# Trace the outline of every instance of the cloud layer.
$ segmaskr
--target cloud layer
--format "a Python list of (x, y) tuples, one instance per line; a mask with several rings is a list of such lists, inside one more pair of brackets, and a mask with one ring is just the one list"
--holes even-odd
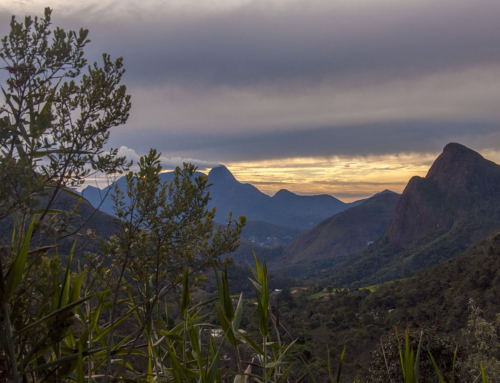
[[(174, 168), (178, 167), (182, 167), (184, 163), (189, 163), (193, 164), (198, 167), (198, 171), (204, 171), (209, 170), (213, 167), (220, 165), (220, 163), (216, 162), (212, 162), (204, 161), (192, 158), (168, 157), (160, 155), (159, 160), (162, 166), (164, 171), (176, 169)], [(131, 170), (136, 171), (138, 170), (138, 163), (141, 156), (133, 149), (129, 148), (125, 146), (121, 146), (118, 151), (118, 156), (126, 157), (128, 161), (133, 161), (133, 165)]]

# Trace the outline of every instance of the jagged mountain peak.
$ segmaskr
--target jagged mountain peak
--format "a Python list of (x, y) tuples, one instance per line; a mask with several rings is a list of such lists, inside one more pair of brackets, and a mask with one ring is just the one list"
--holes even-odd
[(457, 143), (452, 143), (447, 145), (433, 164), (425, 178), (415, 176), (410, 180), (398, 202), (390, 224), (382, 237), (366, 249), (354, 261), (345, 263), (332, 279), (340, 285), (357, 281), (368, 285), (406, 277), (420, 270), (456, 256), (474, 242), (491, 234), (500, 227), (500, 165), (486, 159), (477, 152)]
[(477, 214), (477, 206), (482, 202), (499, 195), (498, 186), (500, 179), (500, 166), (484, 158), (478, 153), (460, 144), (450, 142), (434, 162), (425, 178), (416, 176), (411, 179), (405, 189), (396, 209), (393, 221), (388, 230), (388, 234), (392, 241), (401, 245), (407, 245), (416, 241), (419, 236), (432, 235), (437, 236), (448, 231), (461, 219), (466, 215)]
[(220, 165), (211, 169), (208, 175), (212, 182), (215, 180), (218, 182), (225, 182), (223, 181), (230, 182), (238, 182), (234, 176), (225, 165)]
[(466, 168), (481, 166), (488, 162), (493, 164), (492, 162), (485, 159), (479, 153), (460, 144), (455, 143), (451, 143), (446, 145), (442, 152), (433, 163), (425, 178), (429, 179), (440, 178), (445, 173), (449, 176), (456, 176), (458, 171), (463, 170)]
[(475, 151), (457, 143), (451, 143), (446, 145), (442, 153), (434, 162), (424, 179), (433, 181), (440, 190), (446, 191), (448, 195), (453, 194), (468, 194), (473, 192), (483, 194), (497, 194), (497, 184), (500, 173), (500, 166), (491, 161), (487, 160)]

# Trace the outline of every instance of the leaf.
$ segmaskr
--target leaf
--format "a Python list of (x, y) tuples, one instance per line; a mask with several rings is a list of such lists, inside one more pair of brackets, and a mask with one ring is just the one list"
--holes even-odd
[(157, 330), (159, 334), (163, 335), (166, 338), (175, 341), (181, 342), (183, 341), (183, 337), (177, 334), (164, 330)]
[(290, 363), (282, 361), (276, 361), (278, 362), (273, 362), (266, 364), (266, 368), (273, 368), (281, 366), (282, 366)]
[(181, 313), (184, 318), (186, 310), (189, 306), (190, 299), (189, 288), (189, 272), (187, 266), (185, 266), (185, 268), (183, 278), (183, 291), (181, 303)]
[(236, 347), (238, 343), (234, 333), (228, 321), (221, 309), (216, 304), (216, 309), (219, 320), (221, 324), (221, 326), (231, 344)]
[(20, 228), (22, 224), (21, 216), (20, 216), (19, 212), (15, 211), (16, 212), (11, 213), (11, 215), (14, 221), (14, 223), (13, 238), (15, 235), (15, 227)]
[(86, 198), (74, 191), (70, 189), (65, 188), (61, 190), (62, 192), (73, 196), (86, 202), (91, 206), (93, 206)]
[(148, 373), (147, 382), (149, 383), (153, 383), (154, 381), (153, 371), (152, 362), (152, 358), (154, 357), (152, 351), (151, 343), (148, 338)]
[(78, 351), (77, 370), (77, 383), (85, 383), (84, 371), (83, 360), (83, 351), (82, 353), (83, 347), (83, 342), (79, 342), (78, 347)]
[(24, 271), (26, 266), (26, 261), (34, 225), (34, 217), (29, 227), (26, 235), (23, 240), (21, 247), (14, 262), (9, 271), (9, 273), (6, 281), (4, 294), (2, 296), (2, 303), (6, 303), (12, 298), (17, 287), (21, 282), (23, 278)]
[(105, 292), (98, 293), (99, 297), (99, 303), (91, 317), (89, 328), (91, 331), (95, 329), (96, 328), (99, 317), (104, 304), (104, 301), (107, 295), (107, 291)]
[(68, 310), (70, 310), (91, 299), (97, 296), (99, 294), (93, 294), (88, 296), (66, 306), (52, 312), (46, 316), (30, 324), (14, 334), (14, 337), (18, 336), (22, 334), (31, 328), (36, 327), (53, 317), (61, 314)]
[[(305, 368), (306, 368), (307, 374), (310, 378), (313, 383), (317, 383), (317, 382), (314, 377), (311, 371), (309, 366), (304, 360), (301, 356), (300, 358), (301, 360)], [(303, 378), (299, 379), (302, 380), (302, 379)], [(341, 380), (337, 381), (340, 382), (340, 381)]]
[(487, 378), (482, 364), (480, 364), (481, 374), (482, 379), (483, 383), (488, 383), (488, 379)]
[(229, 286), (227, 270), (227, 258), (226, 258), (224, 274), (222, 282), (223, 284), (224, 301), (223, 304), (225, 315), (229, 322), (233, 322), (235, 317), (234, 310), (229, 292)]
[(269, 335), (268, 322), (268, 318), (267, 314), (268, 314), (267, 308), (268, 307), (264, 308), (262, 303), (258, 291), (257, 294), (258, 313), (259, 319), (259, 328), (260, 332), (263, 336), (267, 336)]
[(411, 350), (411, 345), (409, 337), (409, 330), (408, 326), (406, 330), (405, 341), (405, 363), (403, 367), (404, 371), (405, 382), (413, 382), (415, 381), (414, 370), (414, 357), (413, 350)]
[(55, 209), (47, 209), (49, 210), (43, 209), (37, 209), (33, 211), (34, 216), (35, 215), (41, 215), (45, 213), (50, 214), (66, 214), (71, 215), (78, 216), (78, 214), (68, 211)]
[(201, 346), (200, 331), (201, 331), (200, 327), (196, 327), (194, 326), (194, 322), (192, 318), (191, 319), (190, 317), (189, 322), (188, 332), (192, 348), (193, 348), (195, 352), (198, 365), (198, 368), (201, 370), (203, 367), (203, 363), (202, 359), (201, 350), (200, 351)]
[(57, 247), (59, 245), (48, 245), (50, 246), (45, 246), (37, 248), (34, 250), (28, 252), (28, 257), (29, 257), (38, 256), (36, 255), (42, 254), (53, 248)]
[(69, 254), (65, 276), (62, 286), (61, 292), (58, 305), (57, 307), (58, 309), (62, 307), (67, 305), (69, 296), (70, 282), (70, 267), (72, 260), (74, 252), (74, 249), (76, 245), (76, 241), (75, 241), (71, 250)]
[[(82, 271), (76, 278), (73, 284), (72, 289), (69, 296), (68, 303), (72, 303), (78, 301), (80, 298), (81, 287), (86, 273), (86, 271)], [(76, 307), (72, 309), (73, 313), (76, 313), (77, 307)]]
[(238, 334), (243, 338), (246, 343), (260, 355), (264, 355), (264, 351), (256, 344), (249, 338), (243, 334), (239, 332)]
[[(97, 336), (92, 339), (92, 342), (96, 342), (103, 338), (106, 334), (108, 334), (111, 329), (111, 326), (108, 326), (100, 332), (99, 332)], [(132, 311), (129, 311), (129, 312), (122, 316), (121, 318), (114, 322), (114, 327), (118, 326), (120, 324), (128, 318), (132, 313)]]
[(239, 299), (235, 312), (233, 324), (233, 327), (235, 331), (238, 331), (239, 327), (241, 323), (242, 316), (243, 310), (243, 304), (242, 295), (241, 293)]
[[(74, 361), (78, 359), (78, 353), (74, 353), (71, 355), (65, 356), (49, 362), (45, 364), (41, 364), (34, 367), (25, 371), (26, 374), (30, 374), (37, 371), (41, 370), (45, 370), (51, 367), (56, 366), (61, 366), (69, 362)], [(100, 348), (98, 349), (90, 350), (86, 350), (82, 352), (82, 356), (88, 356), (100, 353), (106, 350), (104, 348)]]
[[(422, 346), (422, 341), (423, 331), (421, 331), (418, 347), (417, 352), (416, 359), (415, 357), (414, 372), (415, 380), (418, 382), (420, 375), (420, 371), (419, 367), (420, 363), (420, 358)], [(456, 350), (455, 352), (455, 357), (456, 355)]]
[(339, 360), (339, 364), (338, 368), (335, 382), (337, 383), (341, 383), (341, 370), (344, 358), (345, 352), (345, 346), (344, 349), (341, 355)]
[(218, 348), (216, 352), (214, 352), (212, 340), (211, 342), (211, 347), (213, 359), (212, 358), (212, 363), (209, 368), (205, 376), (205, 382), (207, 383), (211, 383), (216, 381), (217, 373), (219, 368), (220, 358), (221, 347)]
[(216, 281), (217, 289), (219, 297), (220, 304), (223, 306), (224, 302), (224, 290), (222, 282), (218, 271), (216, 267), (214, 265), (214, 272)]
[(458, 347), (457, 345), (454, 352), (453, 364), (452, 368), (451, 383), (455, 383), (455, 371), (457, 355)]
[(281, 356), (282, 359), (286, 354), (297, 341), (299, 339), (296, 339), (292, 341), (286, 348), (282, 353)]
[(432, 362), (440, 383), (445, 383), (445, 381), (441, 372), (437, 364), (430, 351), (429, 350), (429, 354)]
[(327, 366), (329, 377), (329, 383), (333, 383), (333, 378), (331, 369), (331, 365), (329, 348), (327, 346)]
[(262, 287), (259, 283), (254, 280), (250, 278), (248, 278), (250, 281), (255, 287), (257, 291), (262, 292)]

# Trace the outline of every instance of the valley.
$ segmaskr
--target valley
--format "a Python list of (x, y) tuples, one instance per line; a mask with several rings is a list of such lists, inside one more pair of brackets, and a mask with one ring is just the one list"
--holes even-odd
[[(347, 204), (330, 196), (300, 196), (284, 190), (270, 198), (251, 185), (239, 183), (225, 167), (214, 168), (209, 174), (211, 206), (217, 206), (217, 220), (232, 212), (233, 216), (246, 215), (248, 220), (242, 232), (240, 247), (229, 255), (235, 262), (229, 273), (233, 293), (251, 294), (251, 286), (247, 283), (248, 265), (253, 263), (253, 251), (261, 262), (265, 259), (270, 273), (275, 304), (280, 306), (280, 318), (289, 331), (301, 339), (303, 356), (311, 358), (320, 357), (325, 342), (347, 346), (348, 361), (346, 368), (347, 374), (366, 373), (370, 361), (369, 351), (376, 349), (376, 340), (396, 325), (407, 324), (418, 328), (439, 329), (440, 333), (463, 339), (462, 329), (466, 329), (471, 298), (484, 312), (484, 318), (491, 322), (500, 308), (500, 216), (500, 166), (459, 144), (449, 144), (435, 161), (425, 178), (413, 177), (401, 195), (387, 190), (365, 200)], [(216, 288), (209, 272), (205, 289), (210, 295)], [(94, 204), (96, 193), (90, 188), (82, 193)], [(253, 331), (251, 316), (247, 324), (248, 331)], [(161, 180), (168, 180), (171, 175), (164, 172)], [(332, 350), (339, 355), (340, 346)], [(101, 209), (110, 212), (108, 204)]]

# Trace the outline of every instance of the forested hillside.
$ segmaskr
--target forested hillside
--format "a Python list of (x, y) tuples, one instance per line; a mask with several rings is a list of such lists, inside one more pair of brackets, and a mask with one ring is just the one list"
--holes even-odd
[[(459, 256), (444, 263), (426, 270), (410, 278), (386, 283), (366, 289), (340, 289), (322, 284), (311, 287), (285, 289), (276, 296), (280, 309), (280, 320), (294, 337), (298, 337), (302, 356), (317, 364), (318, 369), (324, 368), (320, 362), (323, 351), (327, 347), (338, 356), (346, 345), (347, 373), (353, 377), (359, 372), (365, 381), (371, 381), (370, 362), (375, 363), (382, 372), (385, 368), (382, 355), (371, 353), (380, 349), (380, 337), (386, 337), (396, 325), (403, 331), (406, 326), (417, 329), (425, 329), (429, 348), (444, 347), (438, 351), (434, 349), (433, 354), (442, 353), (441, 360), (451, 362), (455, 348), (458, 343), (459, 358), (466, 360), (471, 351), (470, 339), (466, 335), (471, 315), (470, 299), (484, 312), (477, 320), (485, 319), (498, 325), (495, 318), (500, 311), (500, 232), (476, 243)], [(497, 333), (492, 333), (489, 339), (492, 349), (487, 353), (493, 361), (499, 351)], [(433, 371), (431, 360), (426, 359), (427, 368)], [(419, 332), (414, 343), (418, 344)], [(258, 325), (254, 323), (247, 328)]]
[(377, 195), (356, 206), (352, 207), (329, 218), (284, 247), (281, 257), (270, 263), (273, 269), (278, 269), (283, 273), (297, 277), (305, 276), (333, 266), (342, 262), (357, 254), (379, 238), (390, 223), (397, 202), (400, 194), (390, 192)]
[(329, 283), (339, 286), (348, 285), (365, 286), (391, 280), (409, 277), (418, 271), (432, 266), (458, 255), (474, 242), (495, 232), (500, 226), (500, 166), (485, 159), (476, 152), (462, 145), (453, 143), (446, 146), (442, 154), (437, 158), (425, 178), (413, 177), (408, 184), (398, 202), (390, 225), (380, 239), (352, 259), (322, 274)]

